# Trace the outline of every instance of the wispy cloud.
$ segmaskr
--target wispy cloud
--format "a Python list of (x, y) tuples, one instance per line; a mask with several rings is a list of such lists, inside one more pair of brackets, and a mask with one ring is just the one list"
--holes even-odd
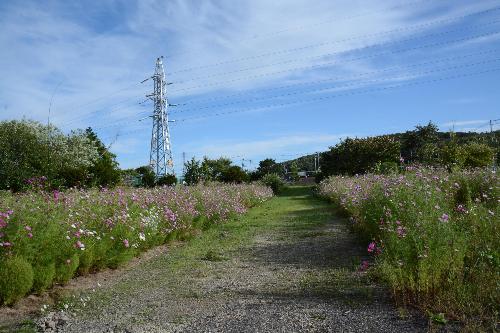
[(196, 155), (200, 157), (204, 155), (211, 157), (226, 156), (230, 157), (243, 155), (247, 157), (276, 156), (288, 152), (307, 151), (312, 152), (318, 149), (323, 150), (337, 143), (342, 138), (354, 135), (344, 134), (335, 135), (331, 134), (312, 133), (314, 134), (298, 134), (275, 137), (270, 139), (262, 140), (254, 140), (238, 142), (221, 141), (207, 145), (200, 145), (193, 143), (186, 148), (190, 151), (192, 155)]

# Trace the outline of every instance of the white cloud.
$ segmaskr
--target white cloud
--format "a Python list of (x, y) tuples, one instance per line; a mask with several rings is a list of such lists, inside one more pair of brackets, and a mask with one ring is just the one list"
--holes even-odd
[(441, 124), (440, 127), (450, 127), (452, 126), (461, 127), (469, 125), (483, 124), (487, 122), (487, 120), (465, 120), (463, 121), (452, 121)]
[(192, 155), (214, 157), (212, 158), (223, 156), (231, 157), (244, 155), (246, 157), (276, 156), (288, 152), (313, 152), (317, 150), (324, 150), (338, 142), (342, 138), (354, 135), (344, 134), (337, 135), (329, 134), (314, 133), (312, 134), (297, 134), (282, 136), (264, 140), (253, 140), (240, 142), (224, 141), (220, 141), (213, 144), (206, 145), (194, 143), (184, 148), (190, 151)]

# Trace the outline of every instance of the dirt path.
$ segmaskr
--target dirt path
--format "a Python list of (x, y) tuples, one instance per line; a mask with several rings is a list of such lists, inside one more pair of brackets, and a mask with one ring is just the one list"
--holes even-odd
[(427, 331), (427, 323), (424, 318), (396, 309), (385, 290), (369, 282), (368, 278), (357, 271), (361, 257), (365, 255), (365, 249), (360, 247), (346, 228), (345, 221), (335, 218), (328, 204), (312, 197), (306, 188), (292, 188), (286, 195), (272, 200), (252, 210), (239, 220), (212, 228), (183, 246), (164, 253), (123, 272), (111, 283), (104, 285), (94, 292), (89, 290), (78, 296), (69, 298), (60, 305), (68, 304), (69, 320), (57, 330), (65, 332), (418, 332)]

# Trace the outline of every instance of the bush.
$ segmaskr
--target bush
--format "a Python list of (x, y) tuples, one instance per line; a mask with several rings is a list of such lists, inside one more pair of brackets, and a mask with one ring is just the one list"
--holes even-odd
[(55, 277), (56, 271), (55, 263), (54, 262), (44, 265), (38, 265), (33, 268), (34, 277), (33, 284), (33, 290), (38, 293), (42, 292), (51, 287), (52, 284)]
[(161, 177), (157, 180), (156, 185), (161, 186), (172, 186), (177, 184), (177, 180), (176, 176), (171, 174), (167, 174), (167, 175)]
[(30, 264), (24, 259), (20, 257), (14, 257), (10, 258), (4, 258), (0, 263), (0, 299), (2, 303), (8, 305), (12, 304), (25, 295), (30, 291), (33, 285), (33, 270)]
[(486, 167), (492, 165), (495, 153), (494, 149), (484, 144), (478, 143), (469, 143), (461, 147), (464, 153), (465, 157), (464, 163), (464, 167), (469, 168)]
[(284, 186), (284, 182), (281, 177), (276, 174), (267, 174), (261, 179), (261, 183), (271, 188), (274, 194), (278, 194), (283, 190)]
[(63, 284), (67, 283), (75, 274), (78, 268), (79, 264), (79, 258), (76, 254), (74, 255), (68, 259), (61, 261), (60, 261), (56, 267), (56, 274), (55, 278), (56, 282)]

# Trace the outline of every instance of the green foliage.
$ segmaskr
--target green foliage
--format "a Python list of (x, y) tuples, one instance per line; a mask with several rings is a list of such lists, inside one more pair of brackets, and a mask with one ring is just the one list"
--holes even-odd
[(26, 295), (29, 292), (33, 285), (33, 270), (30, 264), (24, 259), (20, 257), (11, 257), (9, 258), (3, 258), (0, 262), (0, 301), (4, 304), (10, 305), (14, 303), (19, 299)]
[(33, 267), (34, 278), (33, 281), (33, 290), (38, 293), (42, 292), (51, 287), (53, 281), (55, 277), (56, 271), (55, 263), (52, 262), (45, 265), (38, 265)]
[(274, 159), (268, 158), (259, 162), (259, 166), (256, 171), (257, 177), (258, 180), (268, 174), (272, 174), (283, 175), (283, 167), (279, 164), (274, 160)]
[(78, 268), (79, 264), (79, 257), (77, 254), (73, 254), (70, 258), (61, 260), (57, 263), (56, 267), (56, 271), (55, 280), (56, 282), (64, 284), (68, 282), (75, 274)]
[(420, 163), (434, 162), (436, 157), (438, 139), (439, 139), (437, 126), (430, 121), (426, 126), (417, 125), (415, 130), (404, 133), (401, 139), (401, 154), (406, 161), (411, 162), (422, 162)]
[(189, 185), (193, 185), (198, 183), (204, 179), (204, 172), (203, 172), (201, 167), (201, 163), (198, 161), (193, 157), (193, 158), (185, 163), (184, 168), (185, 169), (184, 176), (184, 181)]
[(156, 185), (161, 186), (172, 186), (176, 184), (177, 184), (177, 180), (176, 176), (171, 174), (168, 174), (164, 176), (159, 178), (156, 183)]
[[(0, 302), (12, 303), (31, 289), (39, 293), (48, 288), (54, 283), (67, 283), (76, 273), (84, 275), (106, 267), (115, 268), (128, 261), (140, 252), (173, 239), (187, 239), (195, 234), (194, 228), (202, 228), (214, 223), (221, 223), (238, 214), (243, 214), (250, 207), (257, 205), (273, 195), (268, 187), (256, 185), (217, 184), (209, 186), (141, 188), (97, 189), (91, 190), (71, 189), (64, 192), (31, 191), (27, 193), (0, 192)], [(31, 276), (29, 283), (24, 283), (27, 275)]]
[(34, 178), (47, 177), (47, 185), (53, 188), (79, 186), (113, 186), (118, 182), (120, 175), (115, 157), (102, 143), (90, 128), (85, 131), (74, 131), (67, 135), (63, 134), (60, 130), (53, 126), (47, 126), (34, 121), (24, 120), (20, 121), (0, 121), (0, 189), (9, 189), (15, 191), (20, 191), (29, 187), (28, 180)]
[(467, 168), (473, 168), (491, 166), (493, 162), (493, 160), (495, 153), (494, 149), (484, 144), (472, 142), (462, 146), (463, 154), (465, 156), (463, 164)]
[(281, 193), (285, 185), (283, 180), (280, 176), (276, 174), (270, 173), (271, 174), (267, 174), (261, 179), (261, 183), (271, 188), (274, 194), (278, 194)]
[(229, 166), (221, 175), (220, 179), (222, 182), (229, 183), (240, 183), (247, 182), (249, 178), (248, 174), (239, 166)]
[(146, 187), (154, 187), (156, 182), (156, 178), (155, 174), (153, 170), (150, 166), (142, 166), (134, 170), (136, 171), (136, 172), (140, 178), (140, 182), (141, 186)]
[(118, 167), (118, 163), (116, 161), (116, 155), (110, 152), (104, 145), (95, 132), (90, 127), (85, 130), (85, 134), (90, 141), (96, 146), (98, 154), (97, 158), (89, 169), (90, 176), (90, 180), (89, 182), (91, 186), (99, 186), (108, 187), (116, 185), (120, 180), (120, 171)]
[(323, 153), (320, 162), (321, 170), (325, 175), (346, 174), (352, 175), (355, 174), (362, 174), (373, 168), (377, 163), (390, 162), (395, 162), (399, 161), (400, 153), (400, 143), (395, 138), (388, 136), (379, 136), (360, 139), (352, 139), (348, 138), (335, 146), (330, 148), (330, 151)]
[(201, 162), (197, 161), (193, 158), (185, 164), (184, 180), (187, 184), (192, 185), (201, 182), (207, 182), (212, 181), (230, 183), (240, 183), (249, 181), (249, 174), (239, 166), (231, 165), (231, 160), (222, 157), (218, 159), (208, 159), (206, 156)]
[(377, 274), (389, 283), (397, 298), (403, 303), (414, 302), (433, 313), (441, 313), (467, 321), (477, 319), (494, 320), (497, 305), (500, 301), (496, 276), (500, 273), (500, 226), (498, 222), (499, 204), (498, 180), (496, 174), (485, 169), (450, 173), (439, 169), (419, 169), (414, 172), (409, 171), (403, 174), (383, 176), (369, 174), (358, 177), (331, 177), (320, 184), (320, 193), (331, 200), (350, 216), (353, 229), (372, 247), (367, 250), (375, 257)]

